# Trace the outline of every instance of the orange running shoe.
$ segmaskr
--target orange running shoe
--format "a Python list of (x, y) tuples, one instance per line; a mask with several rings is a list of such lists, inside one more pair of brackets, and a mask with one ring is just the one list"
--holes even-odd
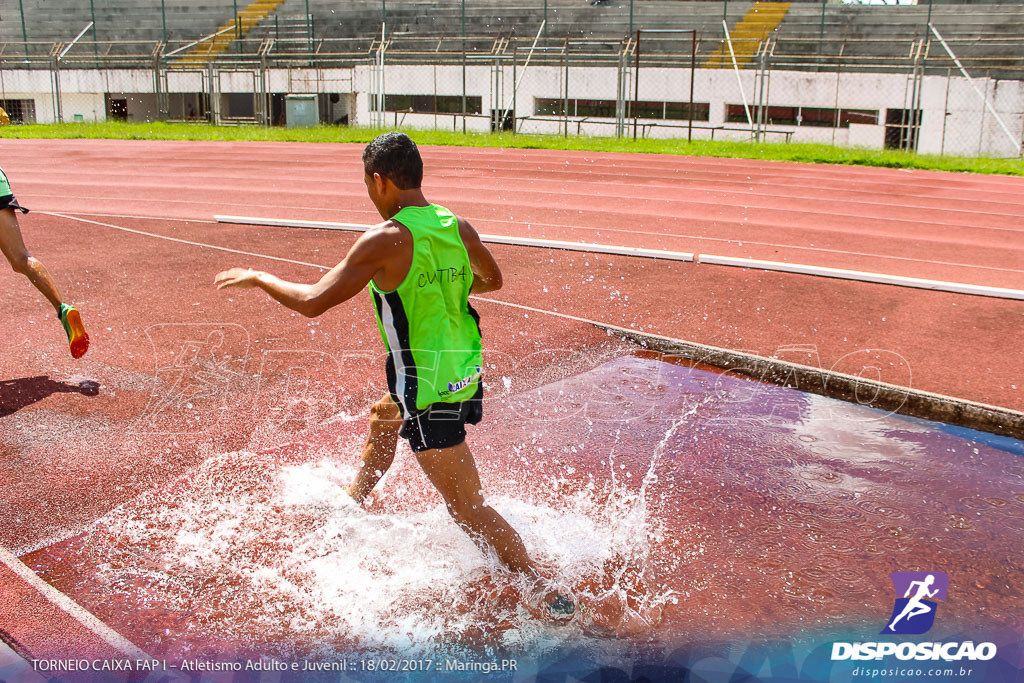
[(89, 347), (89, 337), (82, 323), (80, 314), (78, 310), (72, 306), (62, 303), (59, 315), (59, 318), (67, 335), (71, 354), (73, 358), (78, 359), (85, 355)]

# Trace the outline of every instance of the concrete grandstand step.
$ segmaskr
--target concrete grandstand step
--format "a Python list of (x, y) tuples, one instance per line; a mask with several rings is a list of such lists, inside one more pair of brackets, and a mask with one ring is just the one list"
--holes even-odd
[[(97, 40), (161, 40), (163, 36), (163, 19), (152, 3), (139, 0), (109, 0), (95, 7)], [(23, 0), (26, 28), (30, 40), (67, 41), (74, 37), (92, 17), (88, 3), (71, 0)], [(229, 5), (196, 5), (183, 0), (164, 0), (166, 15), (168, 36), (185, 35), (193, 39), (210, 32), (221, 21), (230, 17), (232, 11)], [(21, 18), (17, 12), (11, 14), (4, 12), (0, 24), (0, 36), (8, 40), (21, 39)]]
[[(995, 64), (1005, 64), (1023, 50), (1011, 43), (997, 43), (990, 39), (1024, 39), (1024, 5), (998, 2), (907, 6), (824, 5), (814, 2), (794, 2), (774, 33), (787, 54), (815, 55), (819, 52), (886, 57), (897, 60), (909, 53), (908, 43), (925, 37), (929, 10), (933, 23), (956, 50), (969, 48), (971, 56), (983, 55)], [(659, 28), (696, 29), (701, 39), (700, 54), (710, 54), (722, 39), (721, 16), (726, 10), (732, 27), (752, 8), (753, 2), (720, 2), (665, 0), (638, 0), (632, 4), (632, 29)], [(379, 0), (284, 0), (277, 9), (279, 16), (305, 16), (307, 5), (311, 14), (314, 39), (371, 40), (380, 33), (385, 7)], [(547, 0), (547, 40), (570, 38), (619, 42), (630, 29), (630, 1), (616, 0), (593, 6), (582, 0)], [(387, 33), (396, 39), (396, 46), (420, 38), (455, 39), (463, 32), (463, 5), (461, 0), (390, 0), (386, 5)], [(545, 15), (540, 0), (467, 0), (465, 7), (465, 33), (473, 37), (506, 35), (532, 39)], [(107, 0), (97, 4), (95, 38), (101, 41), (163, 40), (163, 20), (151, 0)], [(169, 49), (211, 34), (232, 19), (233, 2), (222, 0), (164, 0)], [(91, 19), (87, 0), (23, 0), (30, 40), (67, 42)], [(303, 32), (281, 29), (268, 17), (251, 28), (243, 48), (255, 50), (261, 39), (272, 35), (299, 50)], [(17, 10), (0, 12), (0, 41), (19, 42), (22, 38), (20, 17)], [(666, 41), (649, 41), (652, 52), (674, 50)], [(108, 43), (106, 48), (115, 52), (126, 48)], [(475, 48), (487, 41), (477, 40)]]

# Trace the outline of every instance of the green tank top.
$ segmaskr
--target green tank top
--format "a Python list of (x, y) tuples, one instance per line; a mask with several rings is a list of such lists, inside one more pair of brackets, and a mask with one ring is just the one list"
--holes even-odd
[(379, 327), (388, 355), (386, 369), (389, 392), (406, 417), (435, 403), (455, 403), (473, 398), (479, 386), (482, 363), (482, 348), (478, 316), (468, 301), (473, 276), (467, 251), (460, 237), (456, 216), (446, 208), (432, 204), (426, 207), (405, 207), (392, 218), (408, 228), (413, 238), (413, 255), (408, 275), (394, 291), (381, 291), (371, 279), (369, 286)]

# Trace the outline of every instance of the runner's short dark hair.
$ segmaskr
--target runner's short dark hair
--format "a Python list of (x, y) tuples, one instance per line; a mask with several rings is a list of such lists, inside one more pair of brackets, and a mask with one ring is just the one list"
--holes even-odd
[(389, 132), (379, 136), (366, 146), (362, 156), (365, 172), (372, 176), (375, 172), (387, 178), (398, 188), (404, 190), (419, 188), (422, 182), (423, 172), (423, 163), (417, 147), (411, 138), (401, 132)]

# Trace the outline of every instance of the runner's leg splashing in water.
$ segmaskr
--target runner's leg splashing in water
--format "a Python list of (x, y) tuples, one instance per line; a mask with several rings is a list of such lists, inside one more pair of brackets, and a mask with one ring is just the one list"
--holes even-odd
[[(520, 536), (504, 518), (484, 501), (480, 479), (473, 456), (466, 442), (462, 441), (459, 445), (416, 453), (417, 460), (428, 478), (441, 495), (452, 518), (482, 549), (492, 548), (507, 568), (530, 577), (532, 584), (527, 592), (526, 601), (528, 608), (537, 616), (546, 616), (558, 620), (570, 619), (575, 613), (575, 601), (567, 590), (556, 586), (540, 574), (531, 559)], [(347, 493), (360, 505), (393, 463), (399, 432), (403, 422), (399, 408), (389, 396), (385, 396), (371, 408), (370, 430), (364, 450), (362, 463)]]

